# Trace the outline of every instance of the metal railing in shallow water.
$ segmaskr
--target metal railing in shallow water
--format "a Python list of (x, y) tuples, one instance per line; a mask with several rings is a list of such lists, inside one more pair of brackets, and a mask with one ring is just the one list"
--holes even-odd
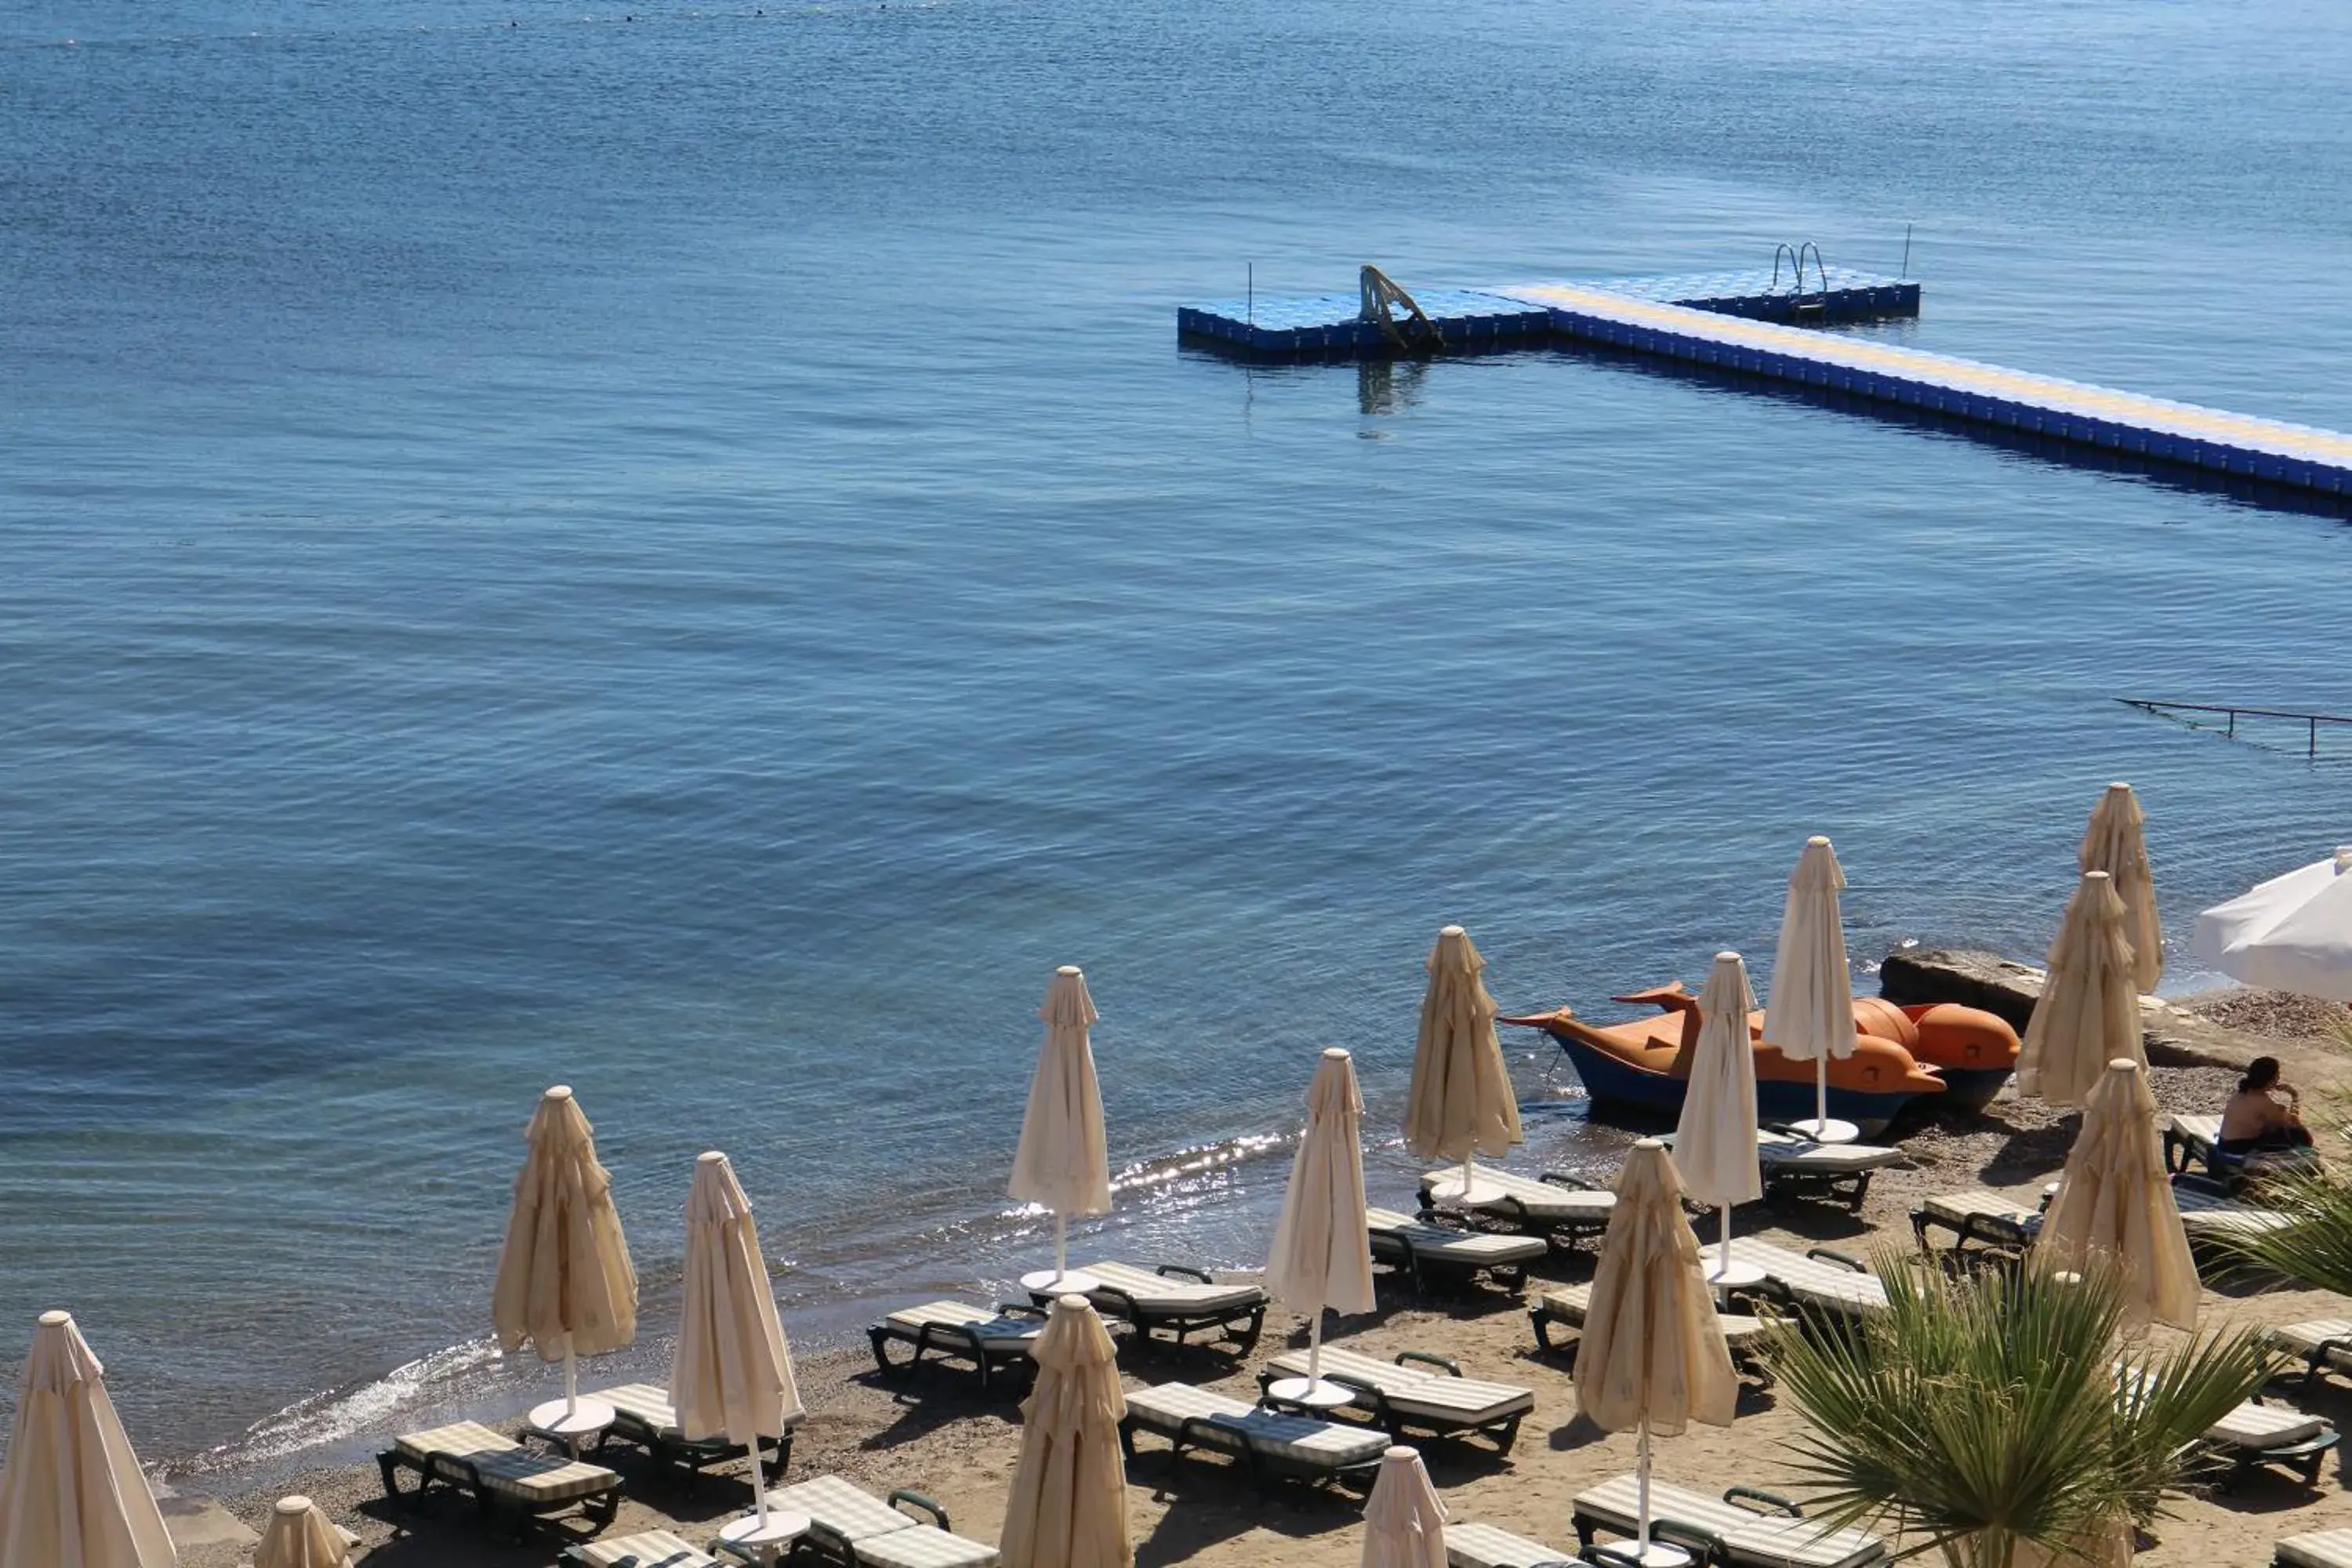
[[(2192, 712), (2226, 715), (2225, 737), (2235, 739), (2239, 717), (2281, 719), (2305, 723), (2307, 731), (2307, 756), (2315, 758), (2320, 724), (2352, 725), (2352, 717), (2257, 707), (2168, 701), (2137, 698), (2118, 698), (2121, 703), (2166, 718)], [(2180, 721), (2195, 728), (2210, 728), (2189, 720)]]

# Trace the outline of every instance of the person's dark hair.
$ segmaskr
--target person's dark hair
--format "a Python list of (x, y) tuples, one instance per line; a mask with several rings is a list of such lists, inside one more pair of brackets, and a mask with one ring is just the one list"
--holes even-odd
[(2239, 1086), (2239, 1092), (2258, 1091), (2271, 1087), (2278, 1081), (2281, 1070), (2280, 1063), (2275, 1057), (2263, 1056), (2251, 1060)]

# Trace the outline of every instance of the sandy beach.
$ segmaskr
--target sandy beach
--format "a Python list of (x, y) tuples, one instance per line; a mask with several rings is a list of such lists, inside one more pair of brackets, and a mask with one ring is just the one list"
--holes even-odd
[[(1633, 1467), (1633, 1437), (1603, 1433), (1579, 1418), (1565, 1358), (1538, 1354), (1520, 1289), (1475, 1289), (1459, 1298), (1416, 1300), (1402, 1278), (1382, 1273), (1381, 1311), (1346, 1323), (1334, 1340), (1383, 1357), (1411, 1348), (1454, 1356), (1466, 1375), (1531, 1386), (1538, 1405), (1507, 1455), (1473, 1439), (1422, 1445), (1453, 1516), (1572, 1548), (1568, 1503), (1577, 1492)], [(1018, 1407), (1010, 1397), (982, 1398), (968, 1374), (929, 1366), (910, 1381), (884, 1384), (865, 1354), (840, 1351), (803, 1358), (798, 1371), (810, 1417), (797, 1437), (789, 1479), (835, 1473), (879, 1491), (908, 1486), (939, 1500), (961, 1534), (995, 1541), (1019, 1441)], [(1347, 1568), (1358, 1560), (1359, 1503), (1335, 1492), (1291, 1487), (1261, 1503), (1245, 1477), (1218, 1458), (1189, 1457), (1174, 1469), (1148, 1438), (1128, 1492), (1139, 1564), (1222, 1568)], [(2004, 1096), (1980, 1120), (1924, 1129), (1904, 1142), (1909, 1163), (1880, 1173), (1859, 1216), (1828, 1205), (1790, 1201), (1743, 1211), (1743, 1235), (1861, 1253), (1916, 1247), (1906, 1215), (1920, 1195), (1979, 1184), (2031, 1197), (2062, 1164), (2069, 1129), (2038, 1104)], [(2352, 1525), (2352, 1499), (2332, 1460), (2314, 1489), (2279, 1472), (2261, 1472), (2227, 1492), (2207, 1486), (2179, 1500), (2137, 1559), (2152, 1565), (2263, 1563), (2281, 1534)], [(420, 1507), (386, 1504), (373, 1467), (346, 1467), (295, 1478), (366, 1542), (370, 1564), (466, 1568), (552, 1563), (564, 1542), (553, 1526), (521, 1546), (486, 1541), (466, 1507), (444, 1494)], [(1802, 1423), (1772, 1392), (1749, 1389), (1731, 1428), (1697, 1428), (1659, 1446), (1659, 1476), (1706, 1489), (1739, 1483), (1803, 1494), (1786, 1451)], [(664, 1525), (698, 1542), (750, 1505), (740, 1467), (710, 1475), (695, 1493), (653, 1473), (624, 1448), (616, 1460), (629, 1495), (610, 1534)], [(1247, 1396), (1265, 1359), (1305, 1342), (1303, 1327), (1275, 1315), (1256, 1352), (1242, 1359), (1210, 1349), (1127, 1351), (1121, 1359), (1129, 1385), (1180, 1379)], [(2235, 1027), (2275, 1030), (2246, 1043), (2282, 1055), (2303, 1084), (2328, 1081), (2337, 1059), (2312, 1015), (2227, 992), (2210, 1005)], [(2213, 1283), (2208, 1268), (2207, 1322), (2276, 1322), (2341, 1314), (2343, 1302), (2321, 1293)], [(2231, 1080), (2224, 1067), (2156, 1067), (2150, 1075), (2161, 1102), (2173, 1110), (2217, 1106)], [(1536, 1265), (1523, 1294), (1591, 1275), (1590, 1246)], [(2305, 1406), (2341, 1426), (2352, 1421), (2352, 1387), (2315, 1390)], [(185, 1551), (187, 1568), (230, 1568), (246, 1559), (236, 1543), (218, 1541)], [(270, 1496), (227, 1494), (218, 1503), (249, 1526), (261, 1523)], [(1375, 1191), (1372, 1200), (1397, 1203), (1408, 1194)]]

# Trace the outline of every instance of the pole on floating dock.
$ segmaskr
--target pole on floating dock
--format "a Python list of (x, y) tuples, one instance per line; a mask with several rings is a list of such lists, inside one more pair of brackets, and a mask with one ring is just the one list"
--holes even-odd
[(1907, 278), (1907, 269), (1908, 257), (1912, 243), (1913, 224), (1906, 223), (1906, 238), (1901, 268), (1898, 274), (1898, 278)]
[(1254, 261), (1245, 264), (1247, 268), (1247, 318), (1249, 324), (1254, 325)]

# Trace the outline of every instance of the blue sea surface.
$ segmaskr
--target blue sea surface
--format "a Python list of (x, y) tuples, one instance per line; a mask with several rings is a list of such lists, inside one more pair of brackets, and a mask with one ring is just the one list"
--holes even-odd
[[(2352, 10), (2314, 0), (2002, 0), (1949, 8), (1858, 0), (961, 0), (712, 6), (545, 0), (17, 0), (0, 31), (0, 1360), (47, 1306), (78, 1312), (145, 1457), (185, 1468), (341, 1453), (429, 1410), (525, 1402), (547, 1373), (494, 1363), (480, 1337), (521, 1131), (543, 1085), (571, 1082), (594, 1122), (647, 1287), (635, 1371), (665, 1366), (693, 1156), (724, 1147), (756, 1200), (796, 1343), (829, 1342), (886, 1300), (1004, 1287), (1050, 1244), (1002, 1194), (1053, 966), (1087, 967), (1121, 1205), (1078, 1253), (1258, 1262), (1317, 1049), (1353, 1047), (1371, 1101), (1373, 1195), (1409, 1189), (1396, 1134), (1425, 952), (1441, 923), (1466, 923), (1506, 1007), (1589, 1010), (1738, 946), (1767, 971), (1787, 872), (1808, 833), (1836, 838), (1856, 955), (1954, 938), (2032, 955), (2050, 940), (2085, 815), (2110, 777), (2140, 788), (2168, 923), (2343, 839), (2348, 735), (2306, 761), (2300, 728), (2230, 744), (2119, 706), (2126, 694), (2347, 710), (2347, 523), (1617, 360), (1555, 351), (1382, 366), (1244, 366), (1176, 345), (1174, 306), (1243, 292), (1346, 292), (1367, 260), (1412, 288), (1759, 267), (1785, 240), (1926, 279), (1918, 346), (2334, 429), (2352, 428)], [(1572, 1078), (1515, 1037), (1536, 1160), (1605, 1173), (1620, 1138), (1580, 1119)]]

